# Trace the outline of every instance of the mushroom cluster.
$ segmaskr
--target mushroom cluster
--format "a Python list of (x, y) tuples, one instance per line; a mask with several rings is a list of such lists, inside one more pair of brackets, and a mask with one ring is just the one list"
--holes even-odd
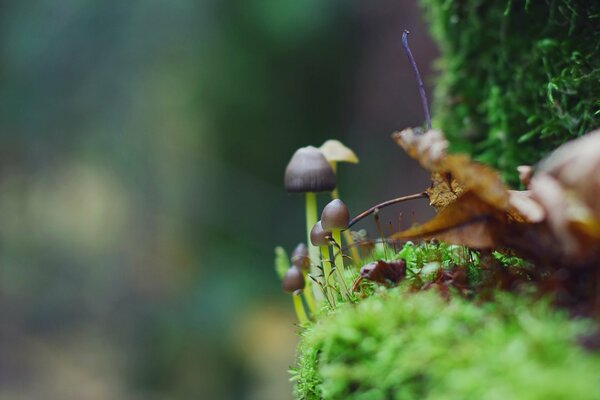
[[(330, 192), (335, 200), (325, 207), (326, 211), (325, 216), (328, 222), (331, 218), (330, 212), (340, 204), (342, 200), (337, 200), (338, 194), (336, 190), (336, 174), (338, 162), (358, 163), (358, 159), (354, 152), (336, 140), (328, 140), (319, 148), (308, 146), (298, 149), (291, 158), (286, 168), (284, 176), (284, 185), (287, 193), (303, 193), (305, 197), (307, 248), (308, 256), (301, 256), (296, 253), (301, 251), (298, 247), (292, 256), (292, 263), (296, 259), (301, 262), (294, 274), (301, 272), (305, 287), (304, 297), (311, 312), (315, 313), (317, 309), (316, 301), (321, 295), (317, 290), (313, 291), (310, 279), (306, 279), (308, 272), (313, 276), (318, 276), (318, 266), (322, 265), (324, 279), (323, 294), (330, 302), (334, 297), (328, 295), (328, 287), (334, 287), (329, 280), (332, 274), (333, 268), (332, 259), (329, 254), (328, 244), (334, 244), (333, 258), (336, 266), (338, 285), (345, 285), (342, 279), (343, 263), (341, 251), (341, 231), (346, 229), (349, 217), (346, 208), (346, 226), (342, 226), (338, 223), (334, 223), (335, 229), (323, 231), (320, 227), (316, 232), (317, 224), (317, 193), (324, 192)], [(345, 238), (348, 243), (352, 243), (352, 239), (350, 235)], [(320, 237), (315, 236), (318, 230)], [(319, 246), (321, 254), (319, 258)]]

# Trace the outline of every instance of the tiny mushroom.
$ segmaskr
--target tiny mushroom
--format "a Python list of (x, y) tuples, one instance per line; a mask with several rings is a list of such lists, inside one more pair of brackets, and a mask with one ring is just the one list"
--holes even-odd
[(322, 144), (319, 149), (325, 157), (330, 164), (333, 170), (336, 171), (337, 162), (345, 162), (355, 164), (359, 162), (358, 158), (353, 151), (338, 140), (328, 140)]
[(294, 293), (298, 291), (302, 291), (305, 286), (305, 282), (304, 275), (300, 269), (294, 265), (289, 268), (284, 277), (282, 282), (282, 286), (283, 290), (289, 293)]
[(294, 250), (291, 255), (291, 260), (292, 264), (300, 269), (305, 272), (309, 270), (310, 264), (310, 260), (307, 246), (303, 243), (299, 243)]
[(292, 265), (288, 270), (285, 275), (282, 282), (282, 287), (285, 292), (291, 293), (293, 297), (294, 307), (297, 316), (300, 323), (304, 324), (309, 321), (300, 296), (305, 286), (305, 281), (303, 272), (296, 266)]
[[(336, 270), (338, 274), (338, 280), (341, 280), (340, 284), (345, 286), (342, 271), (344, 271), (344, 266), (342, 256), (341, 235), (341, 231), (348, 228), (349, 219), (349, 211), (344, 202), (339, 199), (334, 199), (325, 206), (321, 215), (321, 222), (323, 229), (331, 231), (334, 244), (333, 251), (335, 255), (335, 260)], [(336, 252), (336, 246), (338, 249)]]

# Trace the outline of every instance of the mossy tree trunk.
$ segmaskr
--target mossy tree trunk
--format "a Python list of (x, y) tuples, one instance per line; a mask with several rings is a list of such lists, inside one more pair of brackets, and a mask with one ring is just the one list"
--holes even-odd
[(480, 160), (500, 169), (512, 184), (516, 181), (515, 166), (522, 164), (532, 164), (564, 142), (600, 126), (600, 2), (593, 0), (492, 1), (488, 0), (420, 0), (431, 27), (431, 31), (442, 53), (438, 66), (441, 73), (436, 85), (434, 113), (436, 127), (443, 129), (456, 150), (471, 152)]

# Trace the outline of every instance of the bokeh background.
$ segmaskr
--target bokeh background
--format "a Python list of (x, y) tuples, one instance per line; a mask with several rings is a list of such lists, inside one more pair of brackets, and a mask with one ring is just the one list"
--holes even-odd
[[(354, 149), (362, 161), (357, 166), (340, 166), (339, 191), (354, 215), (382, 200), (419, 191), (427, 185), (427, 176), (389, 138), (394, 130), (423, 123), (416, 85), (400, 43), (402, 29), (410, 28), (412, 50), (429, 85), (434, 82), (431, 66), (436, 53), (415, 0), (170, 0), (91, 0), (33, 1), (3, 0), (0, 9), (0, 399), (291, 399), (287, 368), (292, 364), (296, 337), (291, 299), (281, 292), (273, 267), (273, 248), (279, 244), (290, 250), (304, 238), (303, 199), (283, 192), (282, 173), (295, 148), (338, 138)], [(426, 204), (416, 202), (384, 211), (381, 220), (407, 224), (430, 215)], [(359, 226), (375, 234), (369, 220)]]

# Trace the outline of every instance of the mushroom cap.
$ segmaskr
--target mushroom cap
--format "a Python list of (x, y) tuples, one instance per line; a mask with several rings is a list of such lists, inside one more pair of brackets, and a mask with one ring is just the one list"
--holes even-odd
[(293, 265), (303, 270), (308, 270), (310, 266), (310, 261), (309, 254), (307, 246), (303, 243), (299, 243), (296, 247), (292, 253), (290, 258)]
[(311, 230), (310, 235), (310, 239), (311, 243), (315, 246), (325, 246), (329, 244), (329, 240), (331, 236), (331, 232), (323, 230), (322, 226), (321, 221), (317, 221)]
[(308, 146), (299, 149), (295, 152), (287, 166), (284, 178), (284, 184), (287, 192), (292, 193), (321, 192), (334, 190), (336, 184), (336, 180), (335, 173), (322, 153), (315, 146)]
[(330, 139), (325, 142), (321, 145), (319, 149), (326, 158), (328, 162), (346, 162), (355, 164), (359, 162), (359, 161), (355, 153), (349, 148), (339, 141)]
[(347, 207), (344, 202), (339, 199), (334, 199), (325, 206), (322, 212), (321, 217), (321, 223), (324, 230), (329, 230), (338, 229), (342, 230), (347, 228), (350, 219), (349, 215), (349, 211)]
[(302, 272), (297, 266), (293, 266), (288, 269), (282, 281), (282, 288), (285, 292), (292, 293), (297, 292), (295, 291), (304, 289), (305, 285), (305, 280)]

